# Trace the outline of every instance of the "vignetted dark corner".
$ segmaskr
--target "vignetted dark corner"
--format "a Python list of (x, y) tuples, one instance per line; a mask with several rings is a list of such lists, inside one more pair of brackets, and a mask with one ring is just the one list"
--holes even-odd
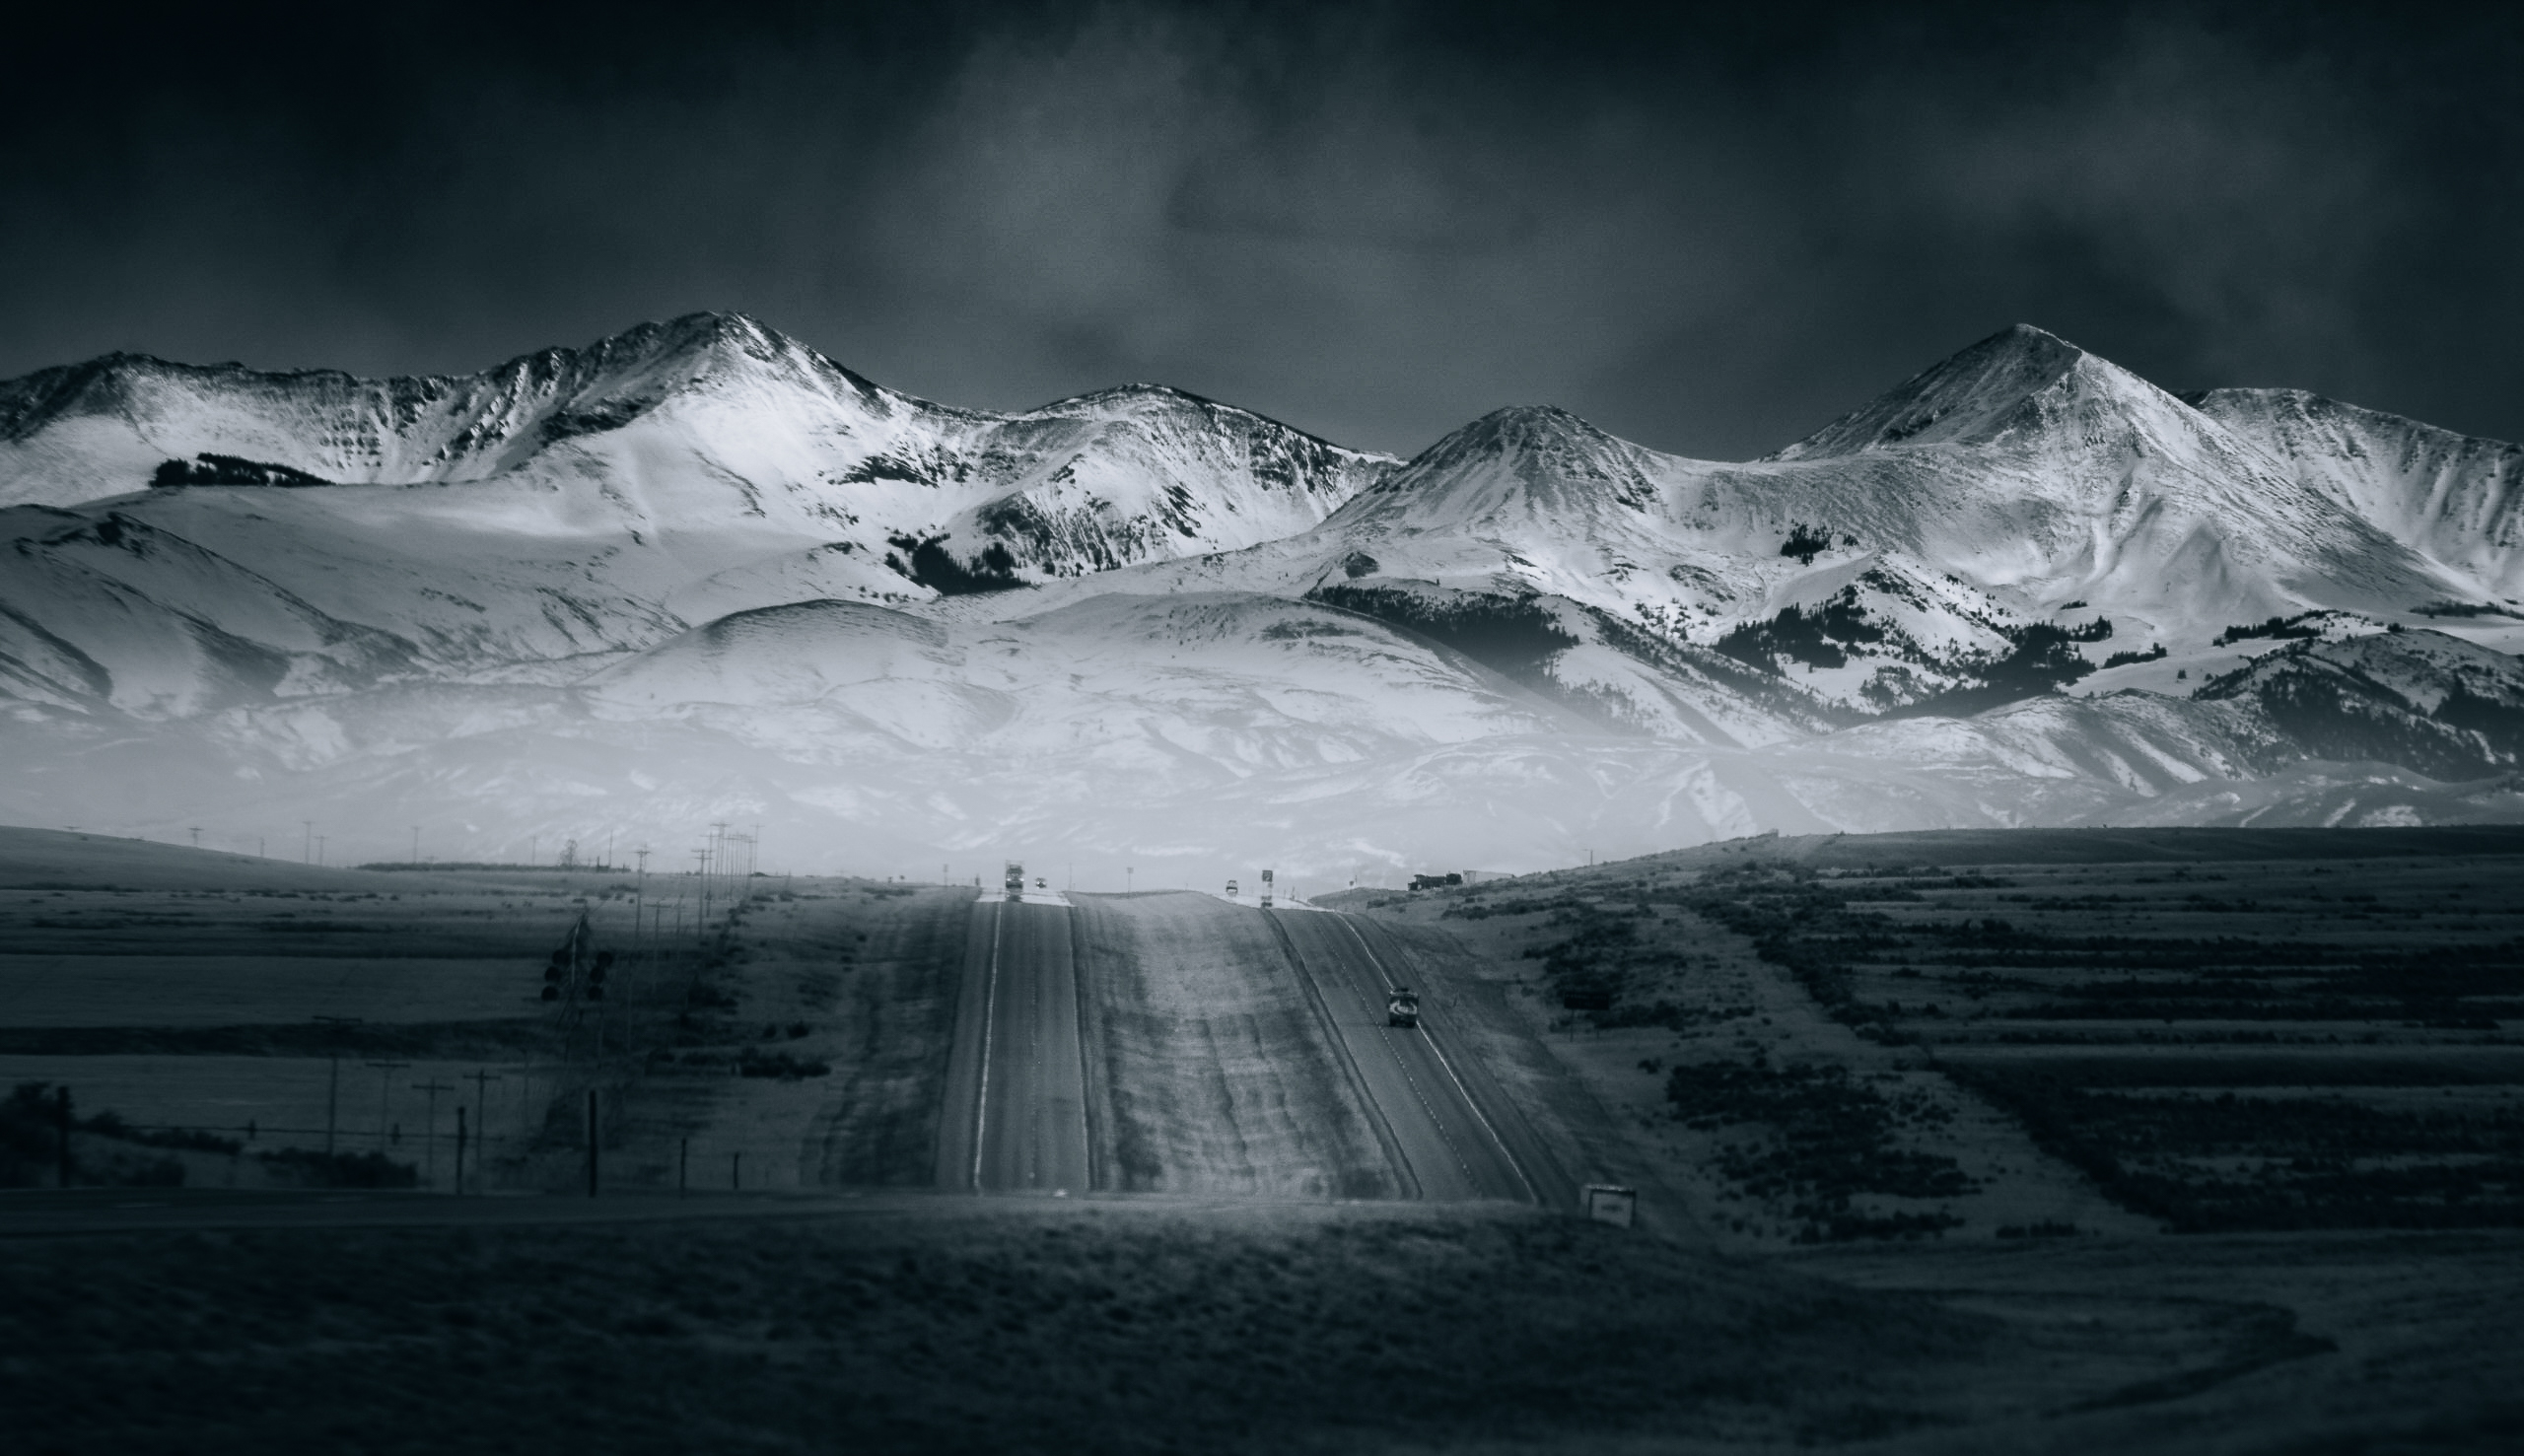
[(2524, 1425), (2511, 1313), (2524, 1289), (2524, 447), (2514, 239), (2524, 192), (2524, 23), (2490, 9), (2126, 5), (1679, 7), (1094, 5), (122, 8), (21, 18), (0, 61), (0, 1424), (11, 1452), (623, 1450), (2507, 1451)]

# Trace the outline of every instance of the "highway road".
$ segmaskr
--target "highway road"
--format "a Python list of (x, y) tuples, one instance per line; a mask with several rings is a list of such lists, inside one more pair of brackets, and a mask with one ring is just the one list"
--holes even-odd
[(940, 1139), (938, 1181), (942, 1186), (993, 1193), (1082, 1193), (1095, 1186), (1087, 1117), (1077, 969), (1073, 962), (1070, 908), (1062, 904), (986, 901), (975, 903)]
[[(1117, 899), (1078, 911), (1063, 903), (980, 901), (973, 908), (939, 1144), (938, 1184), (980, 1193), (1047, 1193), (1226, 1184), (1342, 1186), (1334, 1150), (1347, 1137), (1363, 1166), (1391, 1168), (1368, 1183), (1408, 1198), (1440, 1201), (1493, 1199), (1563, 1205), (1574, 1197), (1493, 1079), (1469, 1061), (1470, 1045), (1430, 998), (1418, 1029), (1387, 1026), (1387, 991), (1405, 978), (1367, 932), (1340, 914), (1215, 907), (1187, 919), (1176, 898)], [(1133, 1124), (1145, 1170), (1135, 1180), (1099, 1167), (1116, 1152), (1097, 1141), (1087, 1033), (1101, 1028), (1133, 1048), (1113, 1063), (1115, 1117)], [(1101, 968), (1075, 962), (1082, 938), (1117, 960)], [(1101, 933), (1075, 936), (1072, 916), (1106, 916)], [(1138, 984), (1123, 1004), (1096, 1009), (1117, 987)], [(1206, 979), (1207, 994), (1182, 995)]]
[(1500, 1125), (1512, 1115), (1496, 1096), (1480, 1097), (1469, 1082), (1486, 1080), (1462, 1064), (1467, 1051), (1425, 998), (1422, 1024), (1415, 1030), (1387, 1025), (1387, 992), (1401, 983), (1396, 972), (1345, 916), (1328, 912), (1269, 911), (1303, 973), (1310, 978), (1387, 1136), (1386, 1145), (1420, 1198), (1434, 1200), (1500, 1199), (1544, 1202), (1547, 1194), (1509, 1149), (1521, 1129)]

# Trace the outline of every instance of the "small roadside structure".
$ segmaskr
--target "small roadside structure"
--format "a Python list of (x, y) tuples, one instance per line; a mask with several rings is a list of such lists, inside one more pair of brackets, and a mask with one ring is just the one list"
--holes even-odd
[(1593, 1221), (1605, 1222), (1626, 1228), (1633, 1226), (1637, 1197), (1636, 1189), (1628, 1186), (1605, 1184), (1587, 1184), (1581, 1190), (1581, 1204), (1586, 1217)]

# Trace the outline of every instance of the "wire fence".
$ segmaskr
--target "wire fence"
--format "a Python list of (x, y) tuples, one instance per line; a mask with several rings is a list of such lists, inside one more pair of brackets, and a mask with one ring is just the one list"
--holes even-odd
[[(584, 904), (544, 974), (548, 1058), (471, 1066), (433, 1059), (370, 1060), (356, 1049), (362, 1022), (325, 1016), (341, 1049), (329, 1055), (326, 1118), (137, 1119), (110, 1109), (76, 1118), (72, 1108), (87, 1105), (73, 1079), (23, 1083), (0, 1107), (0, 1186), (194, 1182), (238, 1184), (250, 1159), (260, 1181), (320, 1186), (397, 1186), (450, 1192), (597, 1187), (758, 1186), (775, 1176), (778, 1162), (740, 1137), (708, 1138), (700, 1150), (704, 1169), (725, 1153), (729, 1179), (694, 1184), (692, 1118), (650, 1108), (641, 1088), (648, 1058), (668, 1046), (678, 1015), (710, 998), (705, 974), (724, 962), (752, 894), (687, 923), (679, 906), (631, 902), (629, 936), (611, 936), (620, 952), (597, 947), (596, 926), (615, 918)], [(372, 1085), (378, 1090), (372, 1119), (351, 1112)], [(355, 1067), (384, 1074), (376, 1082), (344, 1076)], [(404, 1072), (418, 1078), (406, 1089), (395, 1084)], [(743, 1164), (750, 1153), (756, 1165), (749, 1185)]]

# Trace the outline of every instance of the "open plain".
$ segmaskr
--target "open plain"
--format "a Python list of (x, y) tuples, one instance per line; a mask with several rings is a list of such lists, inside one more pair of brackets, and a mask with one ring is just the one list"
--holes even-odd
[[(2524, 1423), (2508, 1312), (2524, 1291), (2524, 927), (2515, 922), (2524, 833), (2421, 828), (2348, 832), (2126, 830), (1769, 838), (1415, 894), (1358, 891), (1272, 911), (1182, 891), (1005, 898), (967, 886), (506, 867), (341, 870), (38, 830), (0, 836), (0, 1400), (28, 1451), (542, 1449), (567, 1438), (627, 1450), (1675, 1450), (2126, 1451), (2507, 1450)], [(1578, 1217), (1586, 1183), (1637, 1188), (1636, 1227)], [(1387, 1025), (1383, 992), (1419, 992), (1422, 1026)]]

